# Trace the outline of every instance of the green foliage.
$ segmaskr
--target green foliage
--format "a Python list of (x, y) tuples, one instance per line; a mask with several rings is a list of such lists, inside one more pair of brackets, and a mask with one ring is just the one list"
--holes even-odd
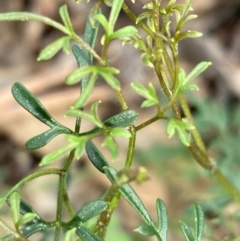
[[(25, 240), (33, 234), (54, 228), (54, 241), (61, 240), (61, 233), (63, 229), (65, 240), (101, 241), (106, 240), (106, 234), (113, 214), (118, 204), (119, 200), (122, 196), (141, 218), (143, 223), (134, 230), (143, 236), (155, 236), (158, 241), (167, 241), (168, 219), (167, 208), (161, 199), (156, 199), (156, 210), (157, 222), (156, 224), (139, 196), (130, 184), (133, 180), (140, 183), (148, 178), (147, 170), (143, 167), (132, 168), (133, 156), (138, 131), (149, 126), (153, 122), (163, 120), (167, 121), (167, 133), (170, 138), (177, 132), (183, 147), (189, 149), (191, 154), (202, 167), (212, 172), (219, 182), (232, 197), (239, 201), (240, 197), (239, 191), (219, 169), (219, 165), (215, 165), (210, 159), (206, 148), (198, 131), (198, 124), (194, 124), (190, 109), (185, 99), (186, 90), (195, 91), (199, 88), (190, 82), (212, 64), (208, 62), (200, 62), (187, 76), (184, 70), (179, 67), (178, 50), (178, 44), (182, 39), (200, 37), (201, 33), (190, 30), (182, 30), (186, 23), (192, 19), (196, 18), (196, 14), (188, 14), (191, 10), (192, 0), (188, 0), (183, 4), (176, 5), (177, 0), (170, 0), (164, 7), (160, 1), (152, 0), (143, 6), (144, 11), (137, 16), (128, 8), (128, 3), (123, 0), (104, 0), (96, 3), (91, 10), (86, 25), (83, 40), (75, 32), (66, 5), (61, 6), (59, 12), (62, 24), (47, 17), (24, 12), (0, 13), (0, 21), (39, 21), (49, 25), (61, 31), (64, 35), (47, 46), (39, 53), (38, 61), (51, 59), (62, 49), (67, 55), (70, 51), (71, 40), (73, 41), (72, 50), (79, 67), (66, 77), (66, 84), (71, 85), (79, 83), (80, 94), (65, 114), (77, 119), (74, 131), (56, 121), (45, 108), (37, 97), (20, 83), (16, 82), (12, 87), (12, 94), (16, 101), (33, 116), (51, 128), (26, 142), (26, 147), (31, 150), (43, 147), (59, 134), (66, 134), (67, 144), (43, 157), (39, 165), (47, 167), (30, 174), (13, 187), (0, 201), (2, 206), (6, 201), (11, 208), (14, 230), (7, 229), (11, 232), (0, 240)], [(154, 69), (159, 83), (148, 83), (147, 87), (136, 82), (130, 84), (136, 94), (145, 98), (141, 105), (142, 108), (157, 107), (155, 116), (142, 123), (136, 123), (139, 114), (135, 110), (129, 109), (128, 99), (124, 97), (121, 81), (116, 76), (121, 71), (113, 66), (108, 58), (108, 51), (112, 41), (118, 41), (130, 44), (141, 51), (141, 58), (144, 64)], [(85, 151), (92, 165), (110, 180), (111, 184), (106, 192), (101, 198), (88, 202), (77, 211), (72, 208), (67, 189), (67, 178), (71, 171), (72, 162), (82, 156)], [(21, 199), (21, 188), (28, 182), (45, 175), (58, 175), (56, 220), (48, 221), (44, 220), (29, 204)], [(102, 78), (115, 94), (123, 111), (103, 121), (99, 116), (101, 99), (90, 103), (90, 111), (85, 109), (99, 78)], [(125, 161), (120, 169), (116, 170), (112, 167), (112, 163), (107, 161), (100, 149), (94, 144), (93, 139), (100, 136), (105, 137), (101, 145), (108, 148), (112, 159), (116, 158), (121, 150), (116, 142), (116, 138), (125, 138), (128, 147), (126, 153)], [(181, 221), (181, 229), (187, 241), (198, 241), (202, 239), (204, 224), (204, 213), (199, 205), (195, 203), (194, 212), (194, 219), (195, 229), (193, 235), (190, 226)], [(121, 9), (133, 21), (133, 25), (125, 26), (116, 30)], [(100, 41), (103, 45), (100, 56), (95, 50), (95, 42), (99, 40), (98, 35), (99, 26), (103, 27), (104, 33)], [(90, 122), (95, 126), (91, 130), (80, 131), (82, 118)], [(49, 168), (48, 164), (53, 164), (64, 156), (68, 156), (65, 162), (57, 168)], [(228, 145), (220, 145), (224, 142), (216, 142), (212, 145), (226, 153)], [(102, 12), (100, 7), (105, 5), (111, 7), (108, 19)], [(63, 204), (69, 215), (69, 221), (63, 221)], [(211, 122), (211, 115), (204, 116), (209, 111), (203, 110), (203, 115), (207, 122)], [(159, 93), (167, 98), (167, 104), (160, 102)], [(226, 123), (220, 122), (216, 126), (223, 131)], [(142, 29), (144, 37), (138, 34), (138, 28)], [(172, 16), (176, 17), (176, 23), (172, 24)], [(6, 226), (0, 218), (0, 225)], [(93, 222), (92, 226), (87, 225), (89, 221)]]

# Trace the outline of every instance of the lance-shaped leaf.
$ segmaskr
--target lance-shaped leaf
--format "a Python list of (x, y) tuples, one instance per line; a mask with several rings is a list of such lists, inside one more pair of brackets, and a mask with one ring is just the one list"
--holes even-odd
[(91, 140), (86, 143), (85, 149), (89, 159), (92, 163), (100, 172), (104, 173), (103, 167), (108, 166), (110, 165), (108, 163), (102, 154), (99, 150), (94, 144)]
[(163, 201), (159, 199), (157, 199), (156, 204), (157, 208), (158, 222), (158, 228), (160, 236), (162, 241), (166, 241), (167, 240), (167, 236), (168, 220), (166, 207)]
[(47, 111), (39, 100), (28, 90), (22, 84), (18, 82), (16, 82), (12, 87), (12, 92), (13, 96), (18, 103), (25, 109), (42, 122), (47, 125), (51, 127), (53, 127), (57, 124), (58, 124), (51, 116)]
[(120, 39), (128, 37), (131, 37), (137, 34), (138, 30), (135, 27), (131, 26), (127, 26), (125, 27), (124, 27), (120, 29), (119, 29), (111, 34), (109, 37), (111, 38), (109, 39), (118, 39), (116, 38)]
[(113, 1), (111, 10), (108, 23), (109, 25), (109, 31), (110, 35), (114, 30), (114, 27), (117, 20), (120, 12), (121, 10), (122, 5), (124, 1), (125, 0), (119, 0), (117, 1)]
[(186, 223), (182, 222), (179, 223), (181, 223), (181, 227), (182, 231), (183, 232), (185, 237), (187, 241), (195, 241), (194, 237), (191, 230)]
[(134, 231), (146, 236), (152, 236), (156, 234), (156, 230), (151, 226), (146, 224), (144, 224), (138, 227), (139, 228), (134, 229)]
[(73, 133), (71, 130), (63, 126), (56, 126), (38, 135), (28, 140), (25, 144), (26, 148), (30, 150), (32, 150), (40, 148), (44, 146), (49, 142), (55, 137), (60, 134), (69, 134)]
[(62, 20), (65, 26), (68, 30), (69, 32), (73, 34), (74, 32), (73, 28), (69, 15), (67, 7), (67, 5), (65, 4), (61, 6), (59, 10), (59, 13)]
[(195, 241), (201, 241), (202, 236), (204, 227), (204, 214), (201, 208), (198, 204), (195, 204), (194, 213), (195, 211)]
[(12, 193), (9, 199), (9, 201), (11, 208), (14, 224), (16, 224), (18, 222), (19, 218), (20, 202), (20, 198), (18, 192), (13, 192), (15, 193)]
[(65, 53), (69, 54), (69, 45), (70, 37), (66, 36), (60, 38), (52, 43), (50, 44), (41, 51), (38, 56), (37, 60), (39, 61), (51, 59), (60, 49), (63, 49)]
[(105, 241), (99, 237), (91, 231), (85, 227), (83, 226), (78, 226), (76, 232), (76, 233), (82, 240), (87, 241)]
[(108, 205), (109, 204), (105, 201), (101, 200), (95, 200), (86, 204), (78, 211), (74, 217), (68, 224), (68, 225), (72, 225), (75, 226), (75, 224), (80, 225), (78, 224), (83, 223), (98, 215), (102, 212), (107, 209)]
[[(92, 55), (84, 48), (80, 48), (76, 45), (73, 45), (72, 48), (73, 53), (77, 61), (78, 65), (78, 67), (82, 67), (90, 65), (92, 65), (93, 61)], [(83, 40), (91, 47), (94, 48), (96, 39), (98, 32), (99, 27), (99, 23), (97, 22), (95, 27), (92, 26), (90, 21), (90, 17), (89, 16), (85, 28)], [(87, 85), (89, 78), (89, 76), (86, 76), (82, 79), (81, 84), (81, 91), (83, 92), (85, 88)]]
[(174, 40), (177, 42), (184, 39), (189, 38), (194, 38), (201, 37), (202, 35), (202, 33), (195, 31), (191, 31), (189, 30), (184, 32), (178, 33), (174, 36)]
[[(155, 226), (153, 222), (144, 205), (139, 197), (131, 186), (132, 185), (126, 184), (119, 188), (120, 191), (123, 196), (127, 201), (139, 214), (148, 225), (153, 227), (155, 230)], [(114, 183), (117, 179), (117, 171), (114, 169), (110, 167), (105, 167), (104, 170), (107, 176), (112, 183)]]

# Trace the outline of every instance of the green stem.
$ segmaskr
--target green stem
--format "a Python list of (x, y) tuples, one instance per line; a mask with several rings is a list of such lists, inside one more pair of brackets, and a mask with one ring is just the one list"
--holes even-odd
[(4, 197), (7, 199), (11, 194), (17, 191), (24, 185), (30, 181), (36, 178), (41, 176), (53, 174), (60, 175), (64, 172), (60, 169), (54, 168), (49, 168), (51, 169), (47, 169), (41, 170), (31, 174), (24, 178), (19, 182), (12, 188), (11, 189)]
[(55, 28), (68, 35), (70, 35), (71, 34), (67, 28), (63, 25), (47, 17), (40, 15), (32, 13), (26, 12), (11, 12), (9, 13), (0, 13), (0, 21), (38, 21), (46, 24)]
[[(137, 17), (134, 14), (128, 7), (125, 2), (124, 4), (123, 2), (122, 8), (123, 10), (131, 20), (135, 23), (136, 23), (136, 21)], [(150, 31), (152, 30), (148, 28), (145, 24), (140, 21), (136, 24), (141, 28), (147, 33), (151, 36), (154, 37), (155, 33), (154, 35), (154, 32)]]
[(125, 164), (125, 168), (129, 168), (128, 169), (131, 167), (132, 163), (133, 156), (135, 147), (136, 137), (136, 130), (134, 126), (132, 124), (130, 127), (131, 136), (132, 135), (130, 139), (129, 140), (128, 149), (127, 156)]
[(55, 226), (54, 241), (58, 241), (60, 240), (61, 230), (62, 212), (63, 194), (66, 173), (64, 171), (59, 177), (58, 189), (57, 200), (57, 204), (56, 217)]

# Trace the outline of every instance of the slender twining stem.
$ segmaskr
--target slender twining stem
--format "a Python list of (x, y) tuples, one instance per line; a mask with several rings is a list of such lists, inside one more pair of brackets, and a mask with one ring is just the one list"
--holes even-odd
[(7, 198), (13, 193), (17, 191), (23, 186), (30, 181), (41, 176), (43, 176), (53, 174), (60, 175), (64, 172), (60, 169), (55, 168), (51, 168), (49, 169), (45, 169), (38, 171), (35, 172), (31, 174), (24, 178), (19, 182), (12, 188), (11, 189), (4, 197)]
[(141, 28), (147, 33), (151, 36), (152, 36), (153, 38), (154, 34), (145, 24), (140, 21), (137, 24), (136, 21), (137, 17), (135, 15), (128, 7), (125, 2), (124, 4), (123, 2), (122, 8), (123, 10), (130, 19)]
[(59, 241), (60, 239), (61, 229), (62, 213), (63, 195), (64, 186), (66, 173), (64, 171), (59, 177), (58, 189), (57, 200), (57, 204), (56, 217), (55, 226), (54, 241)]
[(129, 130), (131, 134), (131, 136), (129, 140), (128, 149), (127, 156), (125, 164), (125, 168), (130, 168), (132, 164), (132, 161), (135, 147), (136, 137), (136, 131), (135, 126), (131, 125), (129, 129)]

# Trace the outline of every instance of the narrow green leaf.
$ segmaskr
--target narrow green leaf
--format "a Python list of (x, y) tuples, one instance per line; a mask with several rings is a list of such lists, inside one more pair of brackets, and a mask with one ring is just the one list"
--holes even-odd
[(91, 94), (94, 87), (95, 82), (97, 78), (96, 74), (92, 74), (87, 84), (87, 85), (84, 90), (80, 96), (75, 102), (73, 105), (73, 108), (77, 109), (78, 108), (80, 109), (84, 107), (86, 104)]
[(195, 211), (195, 241), (201, 241), (204, 227), (204, 214), (201, 208), (198, 204), (195, 204), (194, 213)]
[(104, 240), (97, 236), (91, 231), (85, 227), (83, 226), (78, 226), (76, 232), (76, 233), (82, 240), (87, 241), (104, 241)]
[[(148, 225), (153, 227), (155, 228), (154, 224), (145, 207), (141, 200), (134, 190), (129, 184), (124, 184), (120, 189), (120, 191), (123, 196), (127, 201), (139, 214)], [(113, 183), (117, 180), (116, 179), (117, 171), (114, 169), (110, 167), (105, 167), (104, 170), (109, 180)]]
[(13, 220), (15, 224), (17, 223), (19, 219), (20, 203), (20, 198), (18, 192), (13, 192), (10, 197), (9, 200), (9, 201), (11, 208), (13, 219)]
[(22, 225), (34, 220), (36, 217), (37, 216), (36, 213), (27, 213), (25, 214), (19, 219), (17, 224), (20, 225)]
[(102, 212), (107, 209), (108, 205), (109, 204), (105, 201), (98, 199), (100, 200), (95, 200), (87, 203), (82, 207), (81, 208), (76, 214), (74, 218), (69, 222), (71, 223), (83, 223), (98, 215)]
[(44, 146), (48, 143), (55, 137), (58, 135), (63, 134), (69, 134), (73, 133), (71, 130), (63, 126), (55, 126), (49, 130), (34, 137), (28, 140), (25, 144), (26, 148), (30, 150), (34, 150), (40, 148)]
[(27, 213), (33, 213), (37, 214), (36, 212), (30, 204), (25, 201), (21, 199), (20, 202), (20, 214), (25, 215)]
[(70, 39), (68, 36), (63, 36), (65, 37), (62, 37), (50, 44), (41, 51), (38, 56), (37, 60), (39, 61), (51, 59), (57, 52), (65, 46), (66, 46), (67, 43), (69, 43)]
[(47, 225), (47, 223), (32, 223), (31, 225), (27, 225), (27, 226), (21, 229), (21, 231), (22, 235), (26, 238), (30, 237), (32, 234), (45, 230), (46, 228), (50, 228), (50, 225)]
[(16, 82), (12, 87), (12, 94), (15, 99), (21, 106), (38, 119), (45, 124), (51, 127), (53, 127), (57, 124), (58, 124), (50, 115), (39, 100), (19, 82)]
[(190, 228), (185, 223), (180, 221), (181, 225), (182, 232), (183, 232), (185, 237), (187, 241), (195, 241), (192, 233)]
[(104, 173), (103, 167), (105, 166), (109, 166), (108, 162), (106, 160), (102, 154), (94, 144), (91, 140), (87, 142), (85, 146), (86, 152), (88, 156), (89, 159), (92, 163), (100, 172)]
[(134, 229), (134, 231), (146, 236), (152, 236), (156, 234), (156, 233), (155, 229), (151, 226), (144, 224), (138, 227), (139, 228)]
[(131, 37), (137, 34), (138, 30), (135, 27), (131, 26), (128, 26), (124, 27), (120, 29), (119, 29), (111, 34), (109, 37), (111, 39), (119, 39), (127, 37)]
[(94, 66), (86, 66), (79, 68), (75, 70), (69, 75), (68, 75), (66, 80), (66, 84), (71, 85), (77, 83), (82, 80), (85, 76), (89, 76), (88, 75), (96, 72), (96, 67)]
[(138, 113), (133, 110), (127, 110), (111, 117), (105, 121), (104, 122), (105, 125), (112, 128), (117, 127), (127, 127), (134, 123), (137, 119), (138, 117)]
[(167, 239), (168, 220), (167, 212), (166, 207), (163, 201), (159, 199), (157, 199), (156, 203), (158, 219), (158, 228), (160, 235), (162, 241), (166, 241)]
[(87, 139), (86, 137), (81, 137), (81, 140), (78, 140), (78, 146), (77, 144), (76, 149), (74, 155), (76, 159), (78, 159), (82, 156), (85, 146)]
[(110, 34), (114, 31), (114, 27), (117, 20), (122, 7), (122, 5), (124, 1), (125, 0), (114, 0), (112, 4), (112, 6), (110, 14), (108, 23), (109, 25), (109, 34)]
[(210, 62), (200, 62), (187, 76), (185, 79), (185, 83), (187, 83), (194, 79), (209, 67), (212, 63)]
[(60, 158), (64, 156), (65, 154), (74, 149), (77, 145), (77, 143), (71, 143), (67, 145), (68, 146), (62, 147), (62, 148), (50, 153), (43, 157), (40, 163), (39, 162), (39, 166), (43, 166), (48, 165), (56, 161)]
[(92, 114), (93, 115), (95, 120), (98, 124), (99, 127), (103, 127), (103, 124), (99, 117), (98, 113), (98, 109), (99, 105), (101, 102), (101, 100), (97, 100), (96, 102), (95, 100), (91, 106), (91, 110)]
[(119, 153), (118, 147), (116, 142), (114, 138), (111, 136), (107, 136), (103, 142), (102, 145), (103, 147), (107, 147), (109, 150), (111, 154), (111, 158), (113, 159), (117, 158), (117, 157)]
[(109, 24), (108, 21), (104, 15), (100, 13), (101, 14), (97, 14), (95, 17), (96, 20), (101, 24), (104, 29), (107, 36), (111, 33), (110, 30)]
[[(72, 48), (73, 53), (76, 59), (77, 59), (78, 67), (81, 67), (89, 65), (89, 66), (92, 65), (93, 61), (93, 58), (91, 54), (84, 48), (80, 48), (76, 45), (73, 45)], [(99, 23), (95, 24), (97, 26), (93, 27), (91, 24), (90, 17), (89, 15), (88, 18), (85, 29), (84, 34), (83, 40), (91, 47), (94, 48), (96, 39), (97, 37), (99, 27)], [(86, 76), (82, 79), (81, 84), (81, 91), (83, 92), (85, 88), (87, 85), (89, 78), (89, 76)], [(100, 11), (100, 10), (101, 9), (97, 10)]]
[(111, 133), (111, 136), (116, 137), (116, 136), (120, 137), (129, 138), (131, 137), (131, 133), (127, 130), (121, 127), (115, 127), (117, 128), (113, 128), (110, 133)]
[(102, 124), (97, 121), (96, 120), (94, 116), (87, 113), (78, 109), (71, 109), (67, 111), (66, 114), (66, 115), (71, 116), (81, 117), (82, 118), (87, 120), (100, 127), (102, 127)]
[(71, 228), (73, 229), (68, 230), (65, 235), (65, 239), (63, 240), (68, 241), (72, 241), (76, 240), (74, 239), (76, 231), (76, 228)]
[(192, 38), (201, 37), (202, 35), (202, 33), (195, 31), (191, 31), (189, 30), (184, 32), (178, 33), (174, 36), (175, 41), (177, 42), (184, 39), (188, 38)]
[(72, 34), (74, 34), (73, 26), (72, 25), (69, 15), (67, 7), (67, 5), (65, 4), (61, 6), (59, 10), (59, 13), (62, 20), (65, 26), (69, 31)]

